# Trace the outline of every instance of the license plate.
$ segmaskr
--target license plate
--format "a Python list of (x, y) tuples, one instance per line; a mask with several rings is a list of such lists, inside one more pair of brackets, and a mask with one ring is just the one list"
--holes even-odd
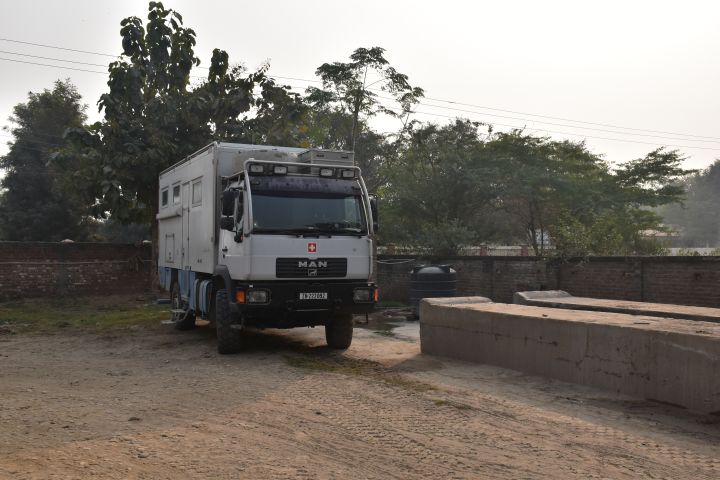
[(299, 294), (299, 299), (302, 300), (327, 300), (328, 296), (327, 292), (302, 292), (300, 293)]

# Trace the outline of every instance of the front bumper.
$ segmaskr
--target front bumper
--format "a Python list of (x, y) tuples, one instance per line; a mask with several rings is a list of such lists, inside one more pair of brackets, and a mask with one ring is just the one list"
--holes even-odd
[[(328, 319), (337, 314), (365, 314), (373, 311), (376, 302), (372, 294), (369, 301), (360, 303), (353, 300), (353, 295), (356, 289), (366, 289), (375, 290), (375, 284), (367, 282), (292, 282), (277, 281), (278, 282), (238, 282), (234, 285), (236, 291), (265, 290), (269, 292), (269, 299), (267, 303), (258, 304), (248, 303), (242, 304), (236, 303), (238, 311), (243, 316), (246, 323), (263, 328), (290, 328), (298, 326), (324, 325)], [(301, 294), (327, 294), (327, 299), (301, 299)], [(309, 295), (315, 298), (319, 295)]]

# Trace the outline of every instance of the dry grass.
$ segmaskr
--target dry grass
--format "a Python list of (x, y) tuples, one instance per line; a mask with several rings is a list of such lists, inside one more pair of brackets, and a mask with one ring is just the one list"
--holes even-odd
[(92, 329), (125, 328), (140, 325), (155, 324), (170, 317), (169, 305), (156, 305), (152, 297), (142, 297), (113, 295), (115, 296), (92, 297), (34, 298), (0, 303), (0, 334), (14, 334), (34, 332), (46, 333), (63, 329)]

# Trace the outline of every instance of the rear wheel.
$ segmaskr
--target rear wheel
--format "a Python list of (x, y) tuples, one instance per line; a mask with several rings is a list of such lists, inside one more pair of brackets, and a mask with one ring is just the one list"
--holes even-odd
[(179, 284), (176, 282), (172, 284), (171, 293), (172, 319), (175, 328), (178, 330), (188, 330), (195, 327), (195, 315), (194, 311), (190, 310), (189, 305), (182, 299)]
[(242, 348), (243, 332), (236, 327), (233, 316), (230, 310), (228, 293), (226, 289), (217, 290), (215, 297), (215, 318), (217, 341), (217, 346), (219, 354), (231, 354), (239, 352)]
[(339, 314), (330, 318), (326, 324), (325, 329), (326, 340), (329, 347), (335, 349), (347, 349), (351, 345), (353, 334), (353, 319), (351, 314)]

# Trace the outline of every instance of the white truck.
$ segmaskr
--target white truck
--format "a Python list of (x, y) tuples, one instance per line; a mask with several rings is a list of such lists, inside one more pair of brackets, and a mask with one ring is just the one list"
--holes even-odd
[(242, 348), (246, 330), (252, 328), (287, 328), (324, 325), (328, 346), (347, 349), (353, 338), (353, 314), (366, 314), (372, 311), (378, 298), (375, 276), (373, 234), (378, 229), (376, 200), (369, 195), (351, 152), (252, 145), (214, 142), (165, 170), (159, 175), (158, 246), (159, 283), (171, 294), (173, 322), (178, 330), (193, 328), (197, 317), (207, 319), (216, 327), (218, 351), (222, 354), (237, 352)]

